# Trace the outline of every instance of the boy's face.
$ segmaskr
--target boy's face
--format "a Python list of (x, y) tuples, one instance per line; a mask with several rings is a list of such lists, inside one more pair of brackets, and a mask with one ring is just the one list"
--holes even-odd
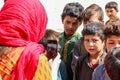
[(110, 35), (112, 36), (108, 37), (107, 38), (105, 41), (105, 46), (108, 52), (113, 48), (116, 47), (120, 47), (120, 36)]
[(76, 31), (80, 25), (81, 24), (78, 19), (79, 18), (74, 17), (66, 16), (63, 20), (62, 22), (64, 26), (64, 30), (67, 37), (69, 37), (73, 35)]
[(116, 16), (118, 12), (118, 11), (113, 8), (106, 8), (105, 11), (107, 15), (110, 19), (113, 19), (115, 16), (116, 18)]
[(93, 54), (93, 56), (98, 55), (103, 53), (103, 49), (104, 43), (100, 38), (99, 36), (95, 35), (85, 35), (84, 38), (84, 44), (86, 49), (92, 57)]

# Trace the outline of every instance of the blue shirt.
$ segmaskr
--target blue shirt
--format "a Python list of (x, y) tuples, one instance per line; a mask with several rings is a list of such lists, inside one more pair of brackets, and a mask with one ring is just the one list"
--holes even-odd
[(106, 75), (105, 71), (105, 67), (104, 64), (100, 64), (102, 65), (97, 66), (93, 73), (92, 80), (110, 80), (110, 78)]

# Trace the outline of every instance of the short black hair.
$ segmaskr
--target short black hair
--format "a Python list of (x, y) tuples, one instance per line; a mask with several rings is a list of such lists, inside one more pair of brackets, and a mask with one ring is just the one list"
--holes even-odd
[(47, 44), (47, 40), (52, 39), (54, 40), (54, 39), (57, 40), (55, 39), (59, 39), (60, 35), (60, 32), (58, 32), (54, 30), (50, 29), (46, 29), (46, 31), (43, 38), (37, 43), (42, 44), (43, 44), (43, 45), (45, 48), (46, 50)]
[(96, 35), (100, 36), (100, 38), (103, 42), (104, 40), (103, 27), (104, 27), (102, 23), (96, 22), (90, 22), (92, 23), (87, 23), (89, 24), (85, 25), (82, 31), (83, 39), (85, 35)]
[(61, 16), (62, 20), (63, 21), (66, 16), (75, 17), (77, 17), (81, 23), (82, 21), (82, 15), (84, 8), (82, 5), (77, 2), (72, 2), (74, 3), (70, 3), (66, 4), (64, 8)]
[(108, 8), (114, 8), (117, 12), (118, 10), (118, 4), (116, 2), (112, 1), (110, 2), (109, 2), (105, 5), (105, 9)]
[(6, 2), (6, 0), (3, 1)]

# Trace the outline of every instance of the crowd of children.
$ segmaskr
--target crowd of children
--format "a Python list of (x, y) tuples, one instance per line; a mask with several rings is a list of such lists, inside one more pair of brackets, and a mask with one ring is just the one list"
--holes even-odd
[[(39, 0), (21, 0), (21, 2), (18, 0), (4, 0), (5, 3), (0, 13), (0, 80), (120, 80), (120, 20), (117, 14), (119, 12), (118, 8), (118, 4), (114, 1), (108, 2), (105, 6), (105, 12), (109, 19), (104, 23), (104, 13), (100, 5), (94, 4), (89, 5), (86, 9), (78, 2), (74, 2), (68, 3), (64, 6), (63, 11), (61, 15), (61, 19), (64, 29), (63, 33), (60, 33), (51, 29), (46, 29), (47, 21), (48, 20), (46, 12)], [(83, 25), (82, 35), (76, 32), (78, 28), (82, 23)]]

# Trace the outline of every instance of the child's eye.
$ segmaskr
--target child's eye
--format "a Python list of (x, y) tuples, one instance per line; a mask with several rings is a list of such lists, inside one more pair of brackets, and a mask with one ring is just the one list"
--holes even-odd
[(89, 40), (84, 40), (85, 42), (89, 42)]
[(110, 42), (107, 44), (114, 44), (114, 42)]
[(70, 21), (66, 21), (67, 24), (70, 24)]
[(72, 26), (75, 26), (79, 23), (76, 22), (72, 24), (74, 25)]
[(92, 41), (96, 43), (98, 40), (94, 39)]
[(110, 12), (112, 13), (114, 11), (111, 10)]

